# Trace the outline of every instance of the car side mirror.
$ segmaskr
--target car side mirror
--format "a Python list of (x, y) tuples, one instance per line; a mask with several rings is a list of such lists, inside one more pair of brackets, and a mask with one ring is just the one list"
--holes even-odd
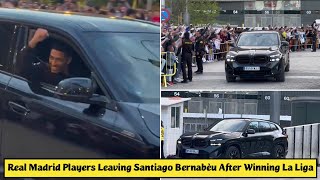
[(289, 46), (289, 42), (285, 41), (282, 41), (281, 45), (282, 43), (282, 46), (286, 47)]
[(253, 129), (248, 129), (246, 132), (246, 134), (255, 134), (255, 130)]
[(76, 77), (78, 78), (70, 78), (60, 81), (55, 90), (55, 96), (60, 99), (70, 101), (84, 103), (96, 105), (105, 105), (106, 101), (103, 97), (96, 94), (93, 94), (97, 91), (97, 86), (95, 82), (88, 78), (80, 78)]

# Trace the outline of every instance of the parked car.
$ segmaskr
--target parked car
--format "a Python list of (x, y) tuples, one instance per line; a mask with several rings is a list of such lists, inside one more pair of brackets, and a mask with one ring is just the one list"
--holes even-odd
[(289, 49), (289, 43), (282, 38), (277, 31), (252, 31), (250, 32), (243, 32), (239, 37), (233, 48), (231, 48), (229, 53), (227, 54), (225, 64), (225, 68), (226, 78), (227, 82), (235, 82), (237, 77), (249, 79), (250, 78), (263, 78), (274, 77), (277, 81), (281, 82), (285, 82), (285, 72), (288, 72), (290, 68)]
[[(2, 158), (160, 158), (160, 132), (159, 128), (160, 114), (159, 69), (160, 63), (159, 46), (160, 42), (159, 26), (142, 21), (113, 19), (75, 15), (0, 8), (0, 38), (2, 42), (0, 48), (0, 142)], [(60, 41), (70, 47), (72, 58), (69, 68), (72, 77), (61, 81), (58, 85), (54, 85), (46, 83), (37, 83), (21, 75), (21, 61), (26, 61), (19, 58), (19, 53), (28, 43), (37, 28), (43, 28), (49, 31), (49, 38), (37, 46), (39, 54), (33, 54), (40, 61), (33, 63), (48, 62), (50, 50), (50, 46), (53, 41)], [(3, 167), (3, 161), (0, 161), (0, 167)]]
[(205, 132), (185, 133), (177, 140), (177, 156), (181, 158), (241, 158), (270, 156), (274, 158), (284, 158), (288, 151), (288, 144), (286, 131), (281, 128), (278, 124), (269, 121), (254, 119), (226, 119), (208, 127)]

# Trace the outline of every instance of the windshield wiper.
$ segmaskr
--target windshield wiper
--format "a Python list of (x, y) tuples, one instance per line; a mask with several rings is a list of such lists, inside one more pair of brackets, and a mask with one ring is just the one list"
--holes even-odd
[(139, 60), (149, 62), (155, 66), (158, 67), (160, 67), (160, 61), (159, 60), (149, 59), (151, 58), (145, 59), (140, 58), (132, 56), (131, 57), (137, 60)]

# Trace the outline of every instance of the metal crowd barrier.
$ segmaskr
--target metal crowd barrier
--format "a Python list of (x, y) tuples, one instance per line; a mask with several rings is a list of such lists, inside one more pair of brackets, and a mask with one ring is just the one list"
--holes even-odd
[[(218, 50), (218, 51), (206, 54), (203, 57), (207, 60), (208, 60), (210, 55), (212, 56), (216, 56), (214, 55), (221, 57), (221, 56), (225, 58), (226, 55), (229, 51), (231, 46), (229, 45), (234, 43), (232, 41), (228, 41), (224, 43), (221, 43), (220, 46), (220, 50)], [(193, 56), (193, 61), (191, 62), (196, 63), (196, 56)]]
[[(304, 43), (303, 42), (302, 44), (300, 39), (293, 38), (289, 40), (289, 47), (290, 49), (294, 47), (296, 47), (296, 51), (300, 51), (302, 48), (303, 46), (303, 49), (307, 49), (308, 46), (312, 46), (313, 45), (312, 43), (312, 39), (311, 37), (307, 37)], [(316, 43), (316, 47), (320, 46), (319, 45), (319, 39), (317, 39)]]
[(176, 73), (177, 69), (176, 67), (177, 65), (176, 60), (174, 60), (173, 61), (172, 56), (175, 56), (175, 53), (171, 52), (161, 52), (161, 71), (162, 85), (165, 87), (167, 87), (167, 79), (168, 77), (170, 82), (171, 81), (173, 77)]
[(288, 153), (286, 157), (287, 158), (305, 158), (303, 159), (317, 158), (319, 164), (320, 156), (320, 142), (319, 144), (320, 136), (319, 138), (320, 132), (320, 124), (318, 123), (314, 123), (316, 124), (311, 124), (296, 126), (284, 128), (286, 130), (288, 137)]

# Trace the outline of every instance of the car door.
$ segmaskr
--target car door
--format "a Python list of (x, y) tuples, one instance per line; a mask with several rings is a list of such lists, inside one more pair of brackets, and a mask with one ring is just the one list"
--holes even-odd
[(271, 126), (270, 128), (270, 123), (266, 122), (259, 122), (259, 128), (261, 132), (260, 135), (261, 140), (260, 143), (260, 152), (264, 153), (262, 154), (265, 155), (270, 155), (265, 153), (269, 153), (270, 146), (271, 148), (272, 146), (273, 138), (272, 133)]
[[(94, 106), (91, 104), (59, 99), (55, 97), (55, 87), (45, 84), (36, 85), (20, 75), (17, 74), (12, 77), (7, 86), (8, 96), (6, 103), (14, 117), (4, 120), (4, 126), (3, 137), (4, 143), (2, 148), (4, 157), (9, 158), (119, 158), (124, 157), (128, 154), (120, 153), (117, 138), (119, 133), (113, 129), (117, 115), (117, 111), (108, 95), (98, 95), (109, 103), (104, 106)], [(26, 45), (28, 30), (26, 27), (21, 27), (21, 32), (19, 38), (24, 45)]]
[[(9, 117), (10, 113), (9, 115), (6, 110), (6, 106), (4, 102), (6, 101), (8, 93), (7, 92), (7, 85), (12, 75), (12, 65), (11, 63), (16, 44), (18, 27), (17, 25), (13, 23), (9, 23), (4, 21), (0, 21), (0, 38), (2, 42), (0, 46), (0, 148), (2, 148), (3, 136), (4, 123), (5, 119)], [(4, 152), (0, 151), (0, 159), (1, 157), (0, 166), (0, 173), (3, 173), (3, 153)]]
[(250, 122), (247, 128), (247, 130), (249, 129), (253, 129), (255, 130), (255, 134), (246, 134), (245, 137), (242, 138), (242, 143), (247, 156), (251, 156), (259, 152), (259, 137), (260, 139), (259, 135), (258, 122), (254, 121)]

